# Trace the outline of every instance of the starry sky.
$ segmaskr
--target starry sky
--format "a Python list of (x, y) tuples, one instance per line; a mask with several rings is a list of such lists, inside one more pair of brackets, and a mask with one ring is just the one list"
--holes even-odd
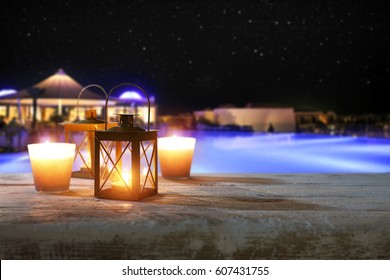
[(83, 85), (98, 83), (108, 90), (120, 82), (134, 82), (143, 87), (149, 94), (154, 96), (162, 113), (176, 113), (215, 107), (226, 104), (244, 106), (249, 103), (263, 105), (292, 106), (296, 110), (332, 110), (338, 113), (373, 113), (390, 112), (390, 107), (383, 100), (388, 94), (390, 75), (389, 55), (390, 45), (389, 18), (390, 10), (386, 1), (274, 1), (270, 0), (210, 1), (149, 0), (120, 1), (92, 0), (62, 1), (32, 1), (4, 0), (0, 3), (1, 52), (0, 63), (0, 88), (26, 88), (53, 74), (60, 68)]

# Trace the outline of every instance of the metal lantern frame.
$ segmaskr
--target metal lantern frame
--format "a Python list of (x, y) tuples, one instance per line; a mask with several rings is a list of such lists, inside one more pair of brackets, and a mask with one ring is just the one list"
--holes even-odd
[[(120, 117), (119, 126), (108, 129), (105, 125), (105, 130), (95, 131), (95, 145), (94, 158), (95, 164), (94, 193), (95, 197), (108, 199), (137, 201), (147, 197), (158, 193), (158, 171), (157, 148), (157, 131), (150, 130), (150, 101), (149, 97), (141, 87), (132, 83), (123, 83), (112, 88), (107, 96), (106, 103), (106, 113), (109, 98), (114, 91), (120, 87), (127, 86), (135, 87), (143, 93), (147, 99), (148, 103), (148, 123), (147, 130), (133, 126), (133, 115), (127, 114), (119, 114)], [(123, 165), (131, 166), (128, 171), (124, 171)], [(125, 172), (129, 172), (130, 178), (126, 178)], [(105, 122), (107, 125), (107, 112)]]
[[(95, 138), (94, 134), (96, 130), (100, 130), (105, 129), (106, 125), (105, 121), (94, 118), (80, 120), (79, 115), (79, 102), (82, 95), (86, 90), (92, 87), (96, 87), (100, 89), (104, 94), (107, 100), (107, 94), (105, 90), (99, 85), (95, 84), (91, 84), (83, 88), (80, 92), (78, 96), (76, 108), (76, 121), (74, 122), (63, 123), (64, 127), (65, 135), (65, 142), (72, 143), (76, 144), (76, 151), (74, 161), (75, 162), (78, 157), (81, 159), (83, 165), (79, 171), (72, 171), (72, 177), (80, 178), (93, 179), (95, 170), (94, 165), (94, 145), (95, 143), (94, 138)], [(75, 134), (80, 133), (80, 131), (84, 133), (80, 142), (76, 141)], [(87, 155), (83, 155), (82, 151), (86, 148), (89, 158), (90, 162), (88, 162)]]

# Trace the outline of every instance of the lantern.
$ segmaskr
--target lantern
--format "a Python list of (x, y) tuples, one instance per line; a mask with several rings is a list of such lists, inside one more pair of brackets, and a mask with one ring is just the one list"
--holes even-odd
[(124, 200), (132, 200), (136, 201), (155, 194), (158, 192), (157, 140), (157, 131), (150, 131), (150, 101), (148, 96), (144, 90), (137, 85), (129, 83), (123, 83), (114, 87), (107, 96), (106, 105), (106, 112), (108, 100), (112, 93), (118, 88), (124, 86), (130, 86), (135, 87), (141, 91), (146, 97), (148, 101), (148, 120), (147, 129), (134, 126), (134, 114), (119, 114), (119, 119), (118, 126), (100, 131), (95, 131), (95, 155), (94, 159), (95, 163), (95, 184), (94, 193), (96, 197), (101, 198)]
[(105, 121), (97, 119), (97, 114), (96, 110), (85, 110), (85, 120), (79, 120), (78, 110), (80, 97), (85, 91), (87, 89), (91, 87), (97, 87), (103, 91), (107, 98), (107, 93), (100, 85), (93, 84), (83, 88), (79, 94), (76, 107), (77, 117), (75, 122), (64, 123), (65, 139), (66, 142), (76, 144), (76, 152), (74, 161), (81, 160), (81, 166), (79, 171), (72, 171), (72, 177), (83, 178), (94, 178), (94, 134), (96, 130), (101, 130), (105, 128)]

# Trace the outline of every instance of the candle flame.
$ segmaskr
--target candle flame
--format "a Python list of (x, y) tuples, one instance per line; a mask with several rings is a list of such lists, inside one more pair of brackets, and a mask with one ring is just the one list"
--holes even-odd
[(131, 174), (128, 172), (123, 172), (122, 177), (126, 184), (130, 184), (129, 183), (131, 184)]

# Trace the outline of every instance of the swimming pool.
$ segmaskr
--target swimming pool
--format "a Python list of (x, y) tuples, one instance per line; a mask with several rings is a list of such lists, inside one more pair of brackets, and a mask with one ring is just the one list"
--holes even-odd
[(384, 139), (361, 137), (353, 137), (307, 134), (279, 134), (220, 132), (176, 132), (176, 135), (194, 136), (197, 140), (193, 162), (192, 172), (197, 173), (366, 173), (390, 172), (390, 139)]
[[(191, 172), (196, 173), (375, 173), (390, 172), (390, 139), (320, 135), (304, 134), (272, 134), (240, 132), (178, 131), (170, 132), (178, 136), (192, 136), (197, 139)], [(6, 173), (31, 172), (31, 169), (27, 152), (8, 154), (0, 154), (0, 173)]]

